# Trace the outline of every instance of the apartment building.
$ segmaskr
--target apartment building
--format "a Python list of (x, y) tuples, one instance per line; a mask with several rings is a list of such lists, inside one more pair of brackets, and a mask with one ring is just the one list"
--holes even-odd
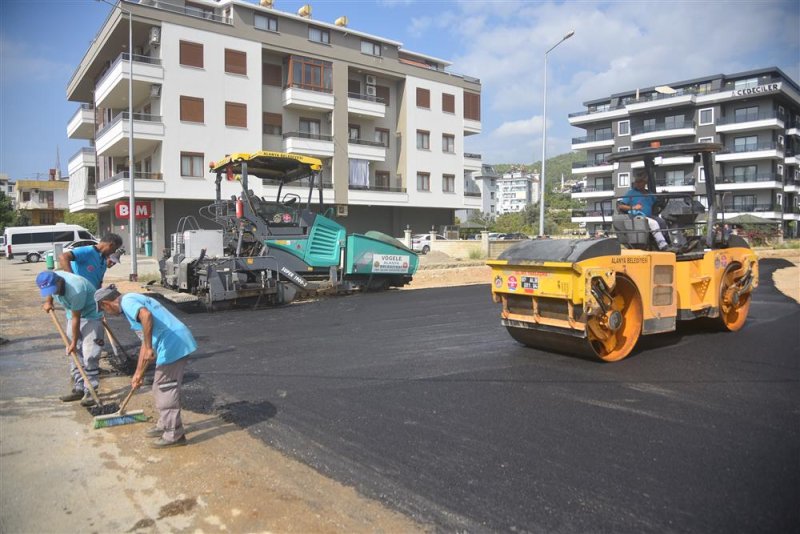
[(519, 212), (523, 210), (530, 204), (538, 202), (539, 192), (539, 174), (524, 173), (520, 171), (511, 171), (503, 174), (497, 181), (498, 196), (497, 209), (497, 213), (501, 214)]
[[(215, 197), (214, 177), (207, 172), (209, 163), (230, 153), (272, 150), (315, 156), (323, 160), (324, 201), (351, 231), (377, 230), (399, 236), (408, 224), (414, 232), (453, 223), (455, 210), (480, 209), (480, 191), (473, 178), (481, 171), (480, 155), (463, 152), (465, 138), (480, 133), (480, 80), (448, 71), (449, 61), (403, 49), (401, 43), (348, 28), (345, 16), (332, 23), (314, 19), (306, 6), (297, 15), (279, 11), (267, 0), (257, 4), (238, 1), (122, 0), (105, 21), (67, 86), (67, 98), (80, 104), (67, 127), (69, 137), (90, 141), (69, 160), (70, 185), (69, 206), (72, 211), (98, 211), (101, 231), (116, 231), (127, 238), (127, 218), (118, 218), (117, 206), (129, 200), (128, 154), (129, 106), (133, 109), (134, 185), (137, 202), (137, 249), (150, 239), (158, 252), (166, 245), (181, 216), (195, 215)], [(274, 199), (275, 187), (251, 181), (255, 194)], [(127, 11), (133, 16), (133, 54), (126, 52), (129, 35)], [(224, 198), (238, 193), (236, 183), (222, 182)], [(133, 104), (128, 103), (128, 81), (132, 76)], [(283, 188), (304, 197), (305, 189)], [(201, 226), (215, 226), (198, 217)]]
[(52, 170), (50, 180), (17, 180), (14, 188), (15, 192), (14, 204), (26, 225), (55, 224), (64, 220), (64, 213), (68, 206), (68, 194), (69, 182), (58, 178)]
[[(650, 146), (654, 140), (663, 144), (698, 142), (714, 142), (723, 144), (726, 150), (716, 155), (714, 172), (718, 204), (727, 218), (742, 214), (751, 214), (779, 223), (786, 236), (797, 236), (800, 217), (800, 167), (796, 158), (800, 147), (800, 86), (779, 69), (773, 67), (732, 74), (720, 74), (653, 87), (636, 89), (586, 102), (586, 109), (569, 115), (569, 124), (585, 130), (585, 136), (572, 138), (572, 149), (586, 149), (587, 161), (573, 165), (572, 175), (586, 184), (572, 192), (572, 197), (586, 202), (585, 208), (573, 211), (572, 222), (585, 223), (590, 234), (601, 228), (609, 229), (615, 199), (629, 189), (632, 171), (643, 166), (642, 162), (611, 164), (605, 160), (611, 153)], [(701, 165), (690, 157), (670, 157), (656, 161), (656, 184), (659, 192), (680, 192), (705, 195), (705, 174)]]

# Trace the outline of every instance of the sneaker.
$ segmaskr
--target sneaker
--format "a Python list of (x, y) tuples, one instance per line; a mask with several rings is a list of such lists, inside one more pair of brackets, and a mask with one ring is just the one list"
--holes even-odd
[(60, 396), (59, 399), (63, 402), (71, 402), (81, 400), (83, 397), (83, 391), (79, 391), (73, 390), (71, 393)]
[(90, 407), (95, 405), (95, 401), (92, 397), (88, 390), (83, 393), (83, 394), (82, 398), (80, 402), (80, 405), (84, 407)]
[(157, 427), (151, 427), (145, 431), (145, 436), (149, 438), (158, 438), (162, 436), (164, 432), (164, 430)]
[(161, 438), (152, 442), (150, 445), (152, 449), (153, 448), (160, 449), (173, 447), (184, 446), (187, 444), (187, 439), (185, 435), (180, 438), (174, 441), (168, 441)]

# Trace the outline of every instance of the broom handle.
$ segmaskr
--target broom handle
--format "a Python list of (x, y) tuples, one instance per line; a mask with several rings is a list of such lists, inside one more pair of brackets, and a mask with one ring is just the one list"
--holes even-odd
[(102, 320), (104, 329), (110, 340), (112, 344), (112, 348), (116, 351), (117, 347), (127, 359), (131, 359), (130, 358), (127, 352), (124, 348), (119, 342), (113, 333), (104, 316)]
[(125, 410), (126, 407), (136, 389), (132, 387), (120, 406), (120, 407), (117, 413), (124, 414)]
[[(84, 381), (84, 384), (88, 389), (97, 406), (102, 406), (102, 404), (89, 380), (75, 351), (71, 351), (69, 354), (72, 358)], [(60, 334), (65, 345), (65, 348), (69, 346), (69, 341), (55, 314), (54, 310), (50, 309), (48, 313)]]

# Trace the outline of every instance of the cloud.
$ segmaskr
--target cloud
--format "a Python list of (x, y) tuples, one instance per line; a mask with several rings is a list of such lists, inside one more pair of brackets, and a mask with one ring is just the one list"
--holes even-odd
[(503, 138), (519, 136), (523, 135), (528, 136), (534, 134), (541, 135), (543, 121), (541, 116), (534, 116), (530, 118), (505, 122), (491, 132), (490, 137)]

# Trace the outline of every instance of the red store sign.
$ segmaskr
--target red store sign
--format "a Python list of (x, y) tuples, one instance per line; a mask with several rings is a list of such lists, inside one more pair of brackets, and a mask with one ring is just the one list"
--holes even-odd
[[(147, 219), (152, 217), (152, 209), (150, 201), (135, 201), (135, 219)], [(129, 219), (130, 214), (128, 201), (120, 201), (115, 204), (115, 214), (118, 219)]]

